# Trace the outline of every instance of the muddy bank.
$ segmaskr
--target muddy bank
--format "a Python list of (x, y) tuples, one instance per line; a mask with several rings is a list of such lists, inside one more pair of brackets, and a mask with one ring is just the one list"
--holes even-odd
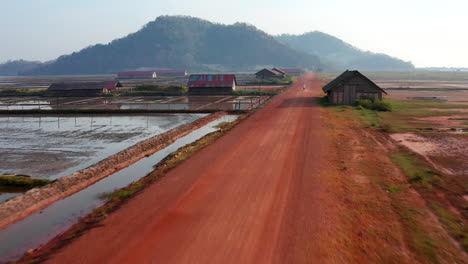
[(90, 185), (111, 174), (134, 163), (145, 156), (156, 152), (169, 145), (176, 140), (201, 127), (225, 115), (225, 112), (217, 112), (193, 122), (173, 129), (165, 133), (140, 142), (127, 149), (105, 159), (87, 168), (67, 176), (63, 177), (48, 185), (41, 188), (32, 189), (21, 196), (16, 197), (4, 203), (0, 204), (0, 230), (13, 223), (22, 219), (46, 207), (56, 201), (64, 198), (85, 188)]

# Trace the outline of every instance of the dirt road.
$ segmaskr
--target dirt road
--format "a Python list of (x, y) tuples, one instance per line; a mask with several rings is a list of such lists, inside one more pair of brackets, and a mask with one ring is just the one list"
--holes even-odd
[[(300, 78), (292, 88), (244, 121), (215, 143), (199, 152), (169, 173), (162, 179), (145, 190), (103, 221), (103, 226), (89, 231), (49, 259), (49, 263), (273, 263), (324, 263), (330, 260), (329, 244), (334, 243), (330, 236), (336, 226), (336, 211), (338, 202), (333, 200), (334, 195), (327, 182), (319, 176), (326, 163), (321, 162), (328, 148), (320, 120), (319, 108), (314, 97), (320, 95), (319, 82), (313, 73)], [(332, 252), (333, 258), (340, 259), (340, 252)], [(304, 81), (308, 85), (303, 89)]]

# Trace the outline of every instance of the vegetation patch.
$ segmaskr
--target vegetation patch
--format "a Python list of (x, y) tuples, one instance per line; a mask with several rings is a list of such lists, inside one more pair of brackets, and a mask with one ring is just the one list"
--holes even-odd
[(250, 85), (289, 85), (293, 83), (294, 81), (292, 77), (288, 76), (285, 77), (280, 79), (256, 79), (248, 82), (247, 84)]
[(44, 89), (30, 89), (22, 88), (20, 89), (6, 89), (0, 90), (0, 96), (43, 96), (46, 94), (46, 90)]
[(144, 84), (138, 85), (133, 89), (124, 91), (119, 95), (128, 96), (177, 96), (184, 95), (188, 93), (188, 88), (185, 86), (177, 85), (173, 85), (155, 84), (148, 83)]
[(369, 99), (361, 99), (357, 101), (356, 105), (370, 110), (381, 111), (385, 112), (386, 111), (391, 111), (392, 109), (391, 105), (387, 102), (379, 100)]
[(448, 188), (451, 192), (457, 190), (452, 190), (453, 186), (448, 185), (448, 182), (444, 181), (443, 177), (439, 175), (431, 169), (421, 160), (415, 154), (403, 152), (393, 152), (390, 156), (396, 165), (400, 167), (410, 183), (414, 186), (427, 202), (429, 207), (452, 237), (456, 240), (465, 251), (468, 252), (468, 228), (461, 215), (455, 213), (447, 208), (453, 208), (449, 200), (443, 199), (436, 193), (442, 191), (438, 189), (442, 189)]
[(36, 179), (26, 175), (0, 175), (0, 187), (6, 188), (7, 187), (26, 189), (29, 189), (37, 187), (41, 187), (51, 182), (51, 180), (45, 179)]
[(439, 202), (433, 202), (429, 203), (429, 207), (433, 210), (447, 230), (451, 236), (455, 238), (461, 245), (466, 252), (468, 252), (468, 226), (465, 225), (464, 222), (458, 215), (447, 209), (446, 205), (443, 205)]
[(416, 157), (416, 154), (410, 154), (399, 152), (394, 152), (389, 155), (393, 161), (404, 173), (408, 177), (408, 182), (414, 184), (418, 184), (427, 188), (431, 189), (433, 182), (438, 180), (440, 177), (423, 162)]
[(235, 90), (234, 92), (233, 90), (233, 95), (242, 96), (273, 96), (278, 94), (282, 92), (283, 91), (258, 91), (240, 90)]

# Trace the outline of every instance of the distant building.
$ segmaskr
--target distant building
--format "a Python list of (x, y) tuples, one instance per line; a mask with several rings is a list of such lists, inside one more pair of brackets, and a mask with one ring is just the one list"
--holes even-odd
[(276, 72), (283, 76), (283, 77), (287, 75), (287, 73), (281, 69), (277, 68), (273, 68), (272, 71)]
[(259, 72), (255, 73), (257, 79), (269, 79), (280, 78), (284, 78), (286, 74), (276, 70), (272, 70), (264, 68), (265, 69), (260, 70)]
[(300, 76), (304, 74), (304, 71), (301, 69), (282, 69), (284, 68), (280, 69), (288, 75), (291, 76)]
[(186, 76), (187, 74), (187, 70), (155, 70), (156, 73), (158, 77), (175, 77)]
[(157, 74), (156, 71), (127, 71), (125, 72), (118, 72), (117, 74), (117, 78), (120, 79), (153, 79), (157, 78)]
[(78, 96), (76, 97), (85, 96), (97, 96), (103, 94), (108, 94), (114, 91), (119, 87), (122, 87), (122, 84), (119, 82), (111, 81), (109, 82), (60, 82), (51, 84), (47, 90), (47, 94), (53, 96)]
[(227, 95), (232, 93), (236, 88), (237, 83), (236, 76), (232, 74), (192, 74), (189, 78), (187, 85), (189, 89), (189, 95)]
[(331, 103), (338, 104), (352, 104), (356, 102), (356, 100), (367, 98), (377, 100), (382, 100), (382, 93), (388, 94), (384, 90), (377, 85), (358, 71), (349, 71), (347, 70), (335, 79), (323, 87), (322, 90), (327, 93), (328, 99)]

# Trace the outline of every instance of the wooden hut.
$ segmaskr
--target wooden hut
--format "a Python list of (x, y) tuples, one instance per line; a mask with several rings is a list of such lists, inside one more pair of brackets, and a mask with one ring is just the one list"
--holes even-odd
[(189, 78), (187, 85), (189, 89), (189, 95), (227, 95), (231, 94), (236, 88), (237, 82), (235, 74), (192, 74)]
[(382, 100), (382, 93), (388, 94), (384, 90), (377, 85), (358, 71), (349, 71), (347, 70), (335, 79), (323, 87), (322, 90), (327, 94), (329, 102), (336, 104), (353, 104), (357, 100), (366, 98), (376, 100)]
[(121, 82), (110, 81), (112, 82), (62, 82), (52, 83), (47, 90), (47, 94), (53, 96), (76, 96), (78, 97), (83, 96), (98, 96), (98, 95), (111, 93), (113, 91), (118, 87), (122, 87)]

